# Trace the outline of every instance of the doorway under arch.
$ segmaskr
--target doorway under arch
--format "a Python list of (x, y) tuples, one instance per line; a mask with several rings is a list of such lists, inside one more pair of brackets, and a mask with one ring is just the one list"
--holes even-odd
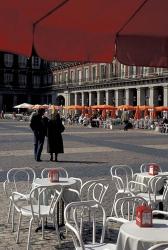
[(59, 106), (65, 106), (65, 99), (62, 95), (58, 95), (60, 96), (57, 96), (56, 101), (56, 105)]

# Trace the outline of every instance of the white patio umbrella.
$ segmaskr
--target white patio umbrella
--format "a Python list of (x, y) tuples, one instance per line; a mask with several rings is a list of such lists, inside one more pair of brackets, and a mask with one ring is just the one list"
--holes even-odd
[(34, 106), (31, 104), (27, 103), (24, 103), (17, 105), (12, 108), (22, 109), (23, 108), (30, 109)]

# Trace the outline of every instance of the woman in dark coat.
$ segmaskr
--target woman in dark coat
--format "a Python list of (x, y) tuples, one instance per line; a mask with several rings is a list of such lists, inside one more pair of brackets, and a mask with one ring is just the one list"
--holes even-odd
[(58, 113), (54, 112), (55, 113), (51, 115), (51, 119), (48, 122), (48, 127), (47, 134), (48, 138), (47, 145), (47, 152), (50, 153), (51, 156), (50, 161), (53, 161), (53, 155), (55, 152), (55, 161), (57, 161), (57, 157), (58, 153), (64, 153), (63, 141), (61, 133), (64, 131), (65, 127), (64, 127), (60, 118), (60, 116)]

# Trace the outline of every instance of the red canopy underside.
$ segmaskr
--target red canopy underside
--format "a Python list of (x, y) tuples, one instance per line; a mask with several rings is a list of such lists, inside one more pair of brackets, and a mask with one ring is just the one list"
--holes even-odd
[[(167, 0), (84, 0), (26, 0), (6, 0), (1, 3), (0, 14), (0, 25), (1, 31), (0, 50), (7, 51), (27, 56), (31, 55), (33, 46), (39, 56), (47, 60), (70, 61), (111, 62), (115, 55), (121, 63), (132, 65), (153, 66), (168, 67), (168, 21), (167, 16), (168, 4)], [(37, 21), (46, 14), (46, 17), (38, 22)], [(52, 10), (54, 11), (47, 15)], [(36, 23), (35, 27), (32, 25)]]

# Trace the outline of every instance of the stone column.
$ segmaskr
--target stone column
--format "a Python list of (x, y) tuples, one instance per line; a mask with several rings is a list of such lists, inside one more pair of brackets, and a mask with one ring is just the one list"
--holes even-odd
[(118, 90), (119, 89), (115, 90), (114, 94), (115, 98), (115, 106), (119, 106), (119, 101), (118, 94)]
[(68, 91), (66, 91), (64, 92), (65, 96), (65, 106), (69, 106), (70, 104), (70, 95)]
[(151, 87), (149, 89), (149, 104), (150, 106), (154, 106), (154, 89), (155, 88)]
[(137, 88), (137, 105), (145, 105), (145, 92), (144, 88)]
[(93, 105), (92, 104), (92, 92), (89, 92), (89, 106)]
[(74, 93), (75, 97), (74, 101), (75, 99), (75, 105), (77, 105), (77, 93)]
[(81, 92), (81, 105), (84, 106), (85, 105), (84, 102), (84, 92)]
[(110, 91), (106, 90), (105, 95), (106, 101), (106, 105), (109, 105), (109, 92)]
[(129, 89), (125, 89), (125, 96), (126, 100), (125, 98), (125, 104), (128, 105), (130, 104), (130, 96)]
[(164, 106), (168, 106), (168, 86), (164, 86), (163, 89), (163, 104)]
[(100, 91), (97, 91), (97, 105), (100, 105)]

